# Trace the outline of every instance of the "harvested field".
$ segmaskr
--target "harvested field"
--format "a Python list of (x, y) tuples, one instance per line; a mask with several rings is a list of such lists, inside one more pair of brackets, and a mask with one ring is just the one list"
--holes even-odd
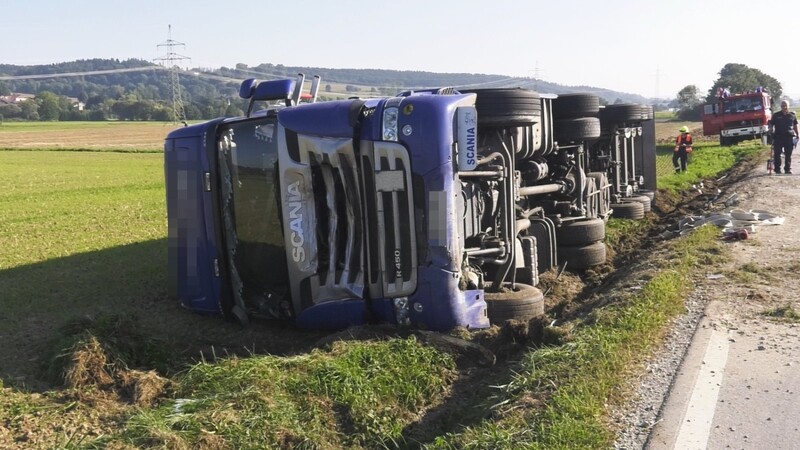
[(61, 150), (112, 151), (145, 152), (162, 151), (163, 141), (168, 132), (183, 125), (166, 122), (5, 122), (0, 125), (0, 149), (38, 149)]

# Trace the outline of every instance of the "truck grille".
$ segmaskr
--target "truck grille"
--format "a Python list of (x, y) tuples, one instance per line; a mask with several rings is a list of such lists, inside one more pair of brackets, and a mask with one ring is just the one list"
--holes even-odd
[(736, 128), (752, 127), (757, 126), (761, 126), (764, 119), (760, 119), (739, 120), (727, 122), (724, 124), (725, 129)]
[(382, 297), (397, 297), (409, 295), (416, 290), (417, 278), (416, 237), (414, 223), (410, 165), (407, 151), (401, 145), (385, 142), (375, 142), (372, 154), (365, 152), (362, 158), (368, 221), (371, 225), (366, 239), (370, 242), (368, 254), (370, 289), (373, 296)]
[(363, 234), (361, 200), (354, 163), (347, 156), (337, 153), (325, 153), (319, 154), (309, 153), (312, 184), (315, 200), (317, 247), (317, 272), (321, 292), (320, 301), (326, 298), (325, 291), (332, 293), (344, 288), (352, 289), (363, 283), (361, 266), (362, 258)]

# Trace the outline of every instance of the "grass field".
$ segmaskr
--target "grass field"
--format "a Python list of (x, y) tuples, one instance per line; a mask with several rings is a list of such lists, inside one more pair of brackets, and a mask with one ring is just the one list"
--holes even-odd
[[(457, 373), (458, 363), (451, 355), (411, 338), (339, 343), (332, 346), (315, 344), (324, 334), (300, 332), (284, 325), (257, 323), (245, 330), (215, 318), (189, 314), (167, 296), (167, 250), (161, 141), (171, 127), (163, 124), (92, 124), (85, 130), (76, 124), (2, 124), (0, 130), (2, 143), (16, 135), (19, 149), (0, 152), (0, 285), (2, 300), (0, 331), (5, 355), (0, 361), (0, 447), (47, 448), (190, 448), (368, 448), (428, 446), (432, 448), (606, 448), (611, 437), (603, 415), (608, 401), (616, 401), (627, 369), (656, 342), (667, 319), (678, 312), (695, 261), (717, 252), (713, 229), (680, 242), (674, 256), (660, 258), (658, 274), (613, 307), (594, 312), (587, 321), (564, 326), (575, 331), (566, 345), (518, 353), (518, 361), (482, 373), (487, 377), (469, 381), (469, 371)], [(90, 333), (111, 355), (116, 348), (125, 356), (102, 362), (108, 372), (156, 368), (172, 385), (157, 405), (136, 405), (117, 400), (100, 381), (73, 389), (58, 386), (66, 380), (53, 355), (71, 358), (63, 342), (77, 323), (85, 323), (81, 338)], [(679, 190), (697, 178), (717, 173), (758, 147), (723, 149), (710, 144), (699, 147), (687, 174), (662, 177), (661, 188)], [(51, 149), (38, 147), (42, 134), (66, 138), (68, 132), (76, 138)], [(135, 147), (147, 153), (126, 152), (125, 143), (139, 136), (151, 136)], [(412, 432), (416, 440), (406, 441), (407, 428), (420, 421), (434, 424)], [(159, 349), (139, 354), (132, 344), (153, 342)], [(86, 149), (91, 140), (98, 144), (88, 152), (62, 149)], [(25, 389), (46, 390), (43, 395), (29, 393)], [(215, 362), (212, 354), (230, 356)]]
[(163, 157), (159, 154), (137, 154), (37, 151), (8, 151), (0, 153), (0, 169), (5, 174), (0, 180), (0, 245), (5, 250), (0, 256), (0, 270), (66, 256), (165, 237), (164, 218)]
[(163, 140), (170, 131), (181, 125), (165, 122), (7, 122), (0, 123), (0, 149), (37, 149), (104, 151), (143, 152), (159, 152), (163, 150)]
[(102, 311), (130, 311), (127, 305), (164, 294), (165, 277), (163, 267), (157, 262), (166, 260), (163, 173), (162, 156), (157, 154), (136, 154), (33, 151), (0, 151), (0, 169), (5, 174), (0, 181), (0, 281), (3, 293), (3, 309), (0, 332), (12, 350), (0, 362), (0, 373), (21, 376), (28, 372), (42, 342), (42, 328), (59, 327), (66, 319)]

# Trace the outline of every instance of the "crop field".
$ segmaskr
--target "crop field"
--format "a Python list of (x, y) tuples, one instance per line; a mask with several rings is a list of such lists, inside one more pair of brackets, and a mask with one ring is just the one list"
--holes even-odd
[(38, 150), (42, 149), (65, 150), (105, 151), (150, 152), (163, 150), (163, 138), (179, 125), (166, 122), (3, 122), (0, 126), (0, 149), (25, 149)]
[(164, 271), (157, 262), (166, 260), (164, 206), (161, 155), (38, 151), (1, 151), (0, 168), (4, 174), (0, 182), (0, 281), (2, 287), (3, 309), (0, 330), (8, 349), (7, 358), (0, 359), (0, 374), (23, 378), (36, 360), (43, 339), (66, 320), (106, 310), (131, 311), (131, 305), (163, 295)]

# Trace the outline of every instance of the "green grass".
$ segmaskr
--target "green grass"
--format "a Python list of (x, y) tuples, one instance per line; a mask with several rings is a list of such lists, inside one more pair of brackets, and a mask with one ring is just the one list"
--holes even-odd
[(743, 284), (751, 284), (759, 281), (764, 282), (771, 282), (776, 280), (776, 278), (768, 267), (761, 267), (753, 263), (745, 263), (736, 270), (729, 272), (728, 276), (733, 279)]
[[(613, 217), (608, 220), (606, 228), (606, 236), (605, 241), (611, 248), (618, 249), (624, 248), (632, 237), (640, 237), (644, 235), (652, 225), (652, 221), (648, 219), (640, 220), (633, 220), (614, 218)], [(638, 242), (637, 238), (634, 242)]]
[(455, 364), (450, 357), (410, 338), (376, 342), (335, 343), (330, 352), (316, 351), (300, 356), (285, 358), (268, 356), (226, 360), (214, 364), (202, 363), (194, 366), (178, 380), (176, 398), (155, 409), (143, 411), (130, 419), (123, 434), (112, 439), (141, 447), (196, 448), (207, 445), (210, 439), (226, 448), (317, 448), (321, 449), (394, 447), (402, 443), (402, 430), (415, 419), (417, 413), (441, 400), (453, 379)]
[[(675, 242), (675, 258), (663, 261), (658, 273), (646, 283), (638, 294), (628, 296), (625, 301), (593, 312), (584, 322), (578, 323), (571, 341), (559, 347), (545, 348), (527, 353), (521, 363), (519, 375), (506, 385), (496, 401), (513, 406), (495, 413), (496, 420), (488, 420), (474, 427), (436, 439), (429, 447), (436, 449), (514, 449), (523, 448), (536, 449), (609, 448), (614, 438), (606, 423), (607, 404), (618, 402), (627, 374), (660, 339), (670, 319), (683, 311), (683, 299), (692, 287), (687, 282), (700, 258), (706, 251), (719, 248), (719, 231), (712, 227), (703, 227)], [(518, 408), (519, 401), (532, 393), (548, 398), (545, 408)]]
[(782, 306), (767, 310), (760, 313), (765, 316), (784, 321), (789, 322), (800, 322), (800, 315), (790, 304)]
[(676, 119), (676, 112), (674, 111), (655, 111), (654, 113), (654, 117), (656, 120), (665, 121), (671, 121)]
[(76, 254), (161, 238), (166, 235), (163, 169), (163, 156), (153, 154), (136, 154), (14, 151), (0, 153), (0, 170), (4, 175), (0, 179), (0, 249), (0, 270)]
[[(701, 180), (716, 177), (743, 159), (763, 152), (766, 148), (758, 141), (747, 141), (731, 147), (721, 147), (712, 143), (702, 142), (694, 145), (694, 151), (690, 156), (687, 171), (678, 174), (672, 173), (668, 175), (659, 177), (657, 181), (658, 188), (674, 193), (684, 190)], [(665, 165), (672, 166), (673, 145), (659, 145), (657, 151), (657, 166), (661, 167)]]
[(50, 350), (48, 344), (59, 327), (76, 317), (93, 316), (104, 312), (134, 316), (147, 311), (150, 328), (157, 327), (167, 309), (178, 306), (154, 302), (166, 296), (166, 267), (167, 255), (163, 156), (155, 154), (140, 154), (8, 151), (0, 153), (0, 247), (0, 283), (3, 308), (0, 333), (9, 350), (0, 361), (0, 376), (20, 376), (27, 383), (35, 382), (35, 368), (41, 365), (43, 354)]

